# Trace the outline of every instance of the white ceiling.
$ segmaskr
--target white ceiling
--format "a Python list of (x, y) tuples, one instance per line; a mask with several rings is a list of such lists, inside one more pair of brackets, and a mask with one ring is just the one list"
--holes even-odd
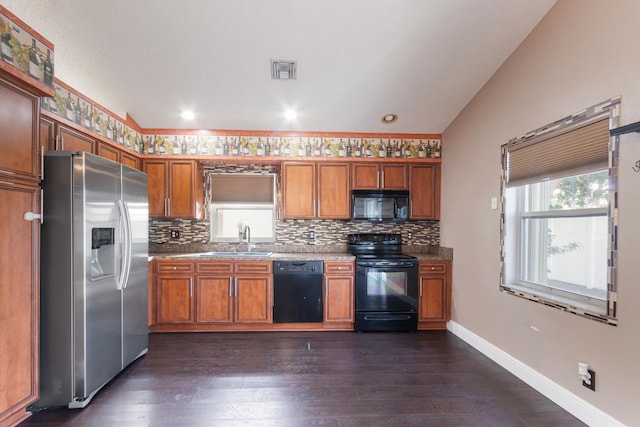
[[(0, 0), (0, 3), (55, 44), (55, 76), (122, 117), (128, 112), (143, 128), (211, 129), (343, 132), (442, 133), (451, 122), (554, 4), (556, 0), (103, 0)], [(290, 81), (271, 80), (269, 59), (298, 60), (298, 79)], [(298, 111), (298, 118), (291, 123), (283, 120), (283, 111), (289, 107)], [(194, 109), (197, 118), (189, 123), (178, 115), (184, 109)], [(399, 119), (393, 124), (382, 124), (380, 118), (387, 113), (398, 113)]]

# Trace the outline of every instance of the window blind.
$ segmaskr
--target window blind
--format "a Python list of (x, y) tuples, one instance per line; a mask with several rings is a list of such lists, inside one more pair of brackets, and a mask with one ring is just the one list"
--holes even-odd
[(609, 119), (605, 118), (584, 126), (566, 131), (562, 133), (530, 140), (517, 142), (507, 148), (507, 187), (513, 187), (549, 179), (554, 179), (588, 172), (608, 168), (609, 142)]
[(242, 174), (211, 174), (210, 181), (212, 196), (211, 198), (213, 203), (274, 203), (274, 175)]

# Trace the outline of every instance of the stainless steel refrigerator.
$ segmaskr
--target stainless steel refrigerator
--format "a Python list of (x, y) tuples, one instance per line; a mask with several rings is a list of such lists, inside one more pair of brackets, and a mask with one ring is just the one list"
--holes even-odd
[(71, 408), (84, 408), (96, 393), (130, 363), (148, 351), (147, 299), (148, 267), (148, 223), (147, 176), (142, 172), (89, 153), (53, 151), (44, 156), (43, 203), (43, 220), (41, 237), (40, 324), (40, 354), (39, 399), (33, 407), (67, 406)]

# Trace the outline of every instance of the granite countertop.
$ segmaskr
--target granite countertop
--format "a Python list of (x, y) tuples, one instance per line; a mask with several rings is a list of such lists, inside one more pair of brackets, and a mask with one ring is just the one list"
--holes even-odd
[[(344, 250), (331, 251), (295, 252), (262, 252), (261, 248), (255, 250), (257, 254), (244, 255), (229, 251), (215, 251), (215, 253), (208, 251), (184, 253), (174, 253), (166, 252), (149, 254), (149, 260), (182, 260), (186, 261), (213, 260), (292, 260), (319, 261), (352, 261), (356, 258)], [(402, 252), (416, 257), (420, 260), (453, 260), (453, 250), (449, 248), (429, 246), (430, 247), (407, 247)]]
[(294, 260), (317, 261), (353, 261), (355, 257), (347, 253), (314, 252), (312, 253), (296, 253), (274, 252), (270, 254), (252, 255), (243, 255), (232, 252), (210, 254), (204, 253), (170, 254), (166, 253), (154, 254), (149, 254), (150, 260), (173, 261), (177, 260), (192, 261), (230, 260), (254, 260), (258, 261), (271, 260)]

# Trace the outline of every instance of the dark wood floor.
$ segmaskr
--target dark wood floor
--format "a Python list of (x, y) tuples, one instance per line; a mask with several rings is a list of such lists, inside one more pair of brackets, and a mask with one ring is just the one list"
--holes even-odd
[(49, 409), (35, 414), (20, 426), (228, 426), (440, 426), (580, 426), (584, 424), (456, 337), (447, 332), (389, 333), (316, 332), (264, 332), (260, 333), (221, 333), (151, 334), (149, 354), (133, 364), (96, 395), (87, 408), (81, 410)]

